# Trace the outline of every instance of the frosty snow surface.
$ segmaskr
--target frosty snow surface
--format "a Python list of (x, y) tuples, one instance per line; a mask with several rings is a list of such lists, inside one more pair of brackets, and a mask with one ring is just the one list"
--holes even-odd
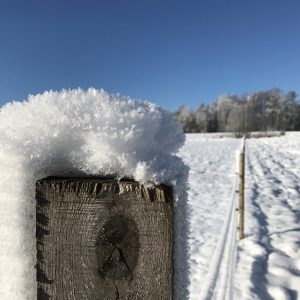
[[(233, 220), (237, 222), (237, 213), (231, 208), (232, 198), (232, 193), (236, 180), (236, 153), (241, 151), (242, 140), (226, 137), (222, 134), (188, 134), (186, 143), (179, 154), (190, 167), (189, 184), (188, 209), (190, 213), (191, 233), (189, 241), (191, 251), (190, 256), (191, 271), (190, 300), (272, 300), (299, 300), (300, 290), (300, 172), (300, 132), (289, 132), (280, 137), (246, 139), (245, 188), (245, 239), (237, 242), (236, 227), (226, 229), (227, 216), (231, 209), (236, 216)], [(229, 246), (234, 238), (237, 244), (234, 248)], [(211, 290), (206, 290), (207, 285)]]
[(113, 175), (118, 178), (129, 177), (141, 182), (170, 184), (174, 187), (176, 201), (175, 210), (175, 242), (174, 249), (175, 271), (175, 299), (186, 299), (188, 280), (187, 253), (187, 228), (186, 201), (188, 169), (181, 159), (176, 154), (185, 141), (184, 135), (169, 113), (149, 102), (133, 100), (119, 95), (110, 95), (104, 91), (90, 88), (86, 91), (80, 89), (57, 92), (51, 91), (29, 97), (27, 101), (9, 103), (0, 110), (0, 290), (1, 300), (32, 300), (36, 298), (36, 281), (35, 208), (35, 182), (48, 176), (79, 175)]

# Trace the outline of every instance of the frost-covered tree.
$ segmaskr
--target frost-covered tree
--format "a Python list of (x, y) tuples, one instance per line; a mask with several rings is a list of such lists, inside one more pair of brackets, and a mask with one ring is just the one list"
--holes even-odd
[(207, 107), (202, 104), (195, 112), (195, 119), (196, 131), (199, 132), (206, 132), (208, 131), (209, 121), (209, 115)]
[(245, 129), (247, 132), (250, 131), (254, 131), (265, 130), (265, 117), (264, 113), (265, 109), (265, 101), (266, 97), (265, 92), (257, 92), (255, 93), (247, 94), (242, 97), (243, 101), (245, 105)]
[(229, 121), (229, 116), (233, 106), (235, 99), (236, 101), (235, 96), (228, 95), (224, 95), (220, 97), (219, 97), (217, 101), (217, 109), (218, 127), (219, 131), (229, 131), (228, 125)]
[(200, 105), (195, 112), (189, 108), (182, 106), (174, 113), (174, 117), (182, 124), (185, 132), (210, 132), (221, 131), (240, 132), (274, 130), (300, 130), (300, 105), (297, 99), (297, 94), (292, 91), (285, 93), (276, 88), (266, 91), (261, 91), (245, 94), (241, 96), (231, 95), (224, 95), (220, 97), (213, 103), (209, 105)]
[(299, 116), (299, 113), (297, 109), (298, 104), (297, 106), (296, 98), (297, 96), (295, 92), (288, 92), (286, 96), (284, 96), (282, 101), (281, 102), (280, 122), (279, 126), (280, 126), (279, 130), (295, 130), (297, 125), (297, 113)]
[(240, 101), (235, 101), (232, 105), (232, 107), (229, 113), (229, 115), (226, 127), (226, 131), (233, 132), (245, 132), (246, 130), (246, 111), (244, 102)]
[(192, 109), (185, 106), (181, 106), (178, 111), (177, 111), (173, 114), (175, 118), (178, 122), (182, 124), (184, 132), (197, 132), (196, 128), (195, 117), (194, 113)]
[(281, 109), (281, 103), (282, 95), (280, 90), (275, 88), (273, 89), (267, 93), (266, 104), (265, 111), (267, 127), (266, 129), (269, 130), (279, 130), (279, 124)]

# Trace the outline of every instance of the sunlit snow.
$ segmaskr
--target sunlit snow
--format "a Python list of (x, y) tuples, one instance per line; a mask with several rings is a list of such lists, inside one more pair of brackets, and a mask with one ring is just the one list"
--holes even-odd
[(35, 181), (50, 176), (61, 176), (112, 175), (118, 178), (125, 177), (133, 178), (141, 182), (170, 184), (174, 188), (176, 204), (175, 209), (175, 280), (176, 284), (175, 295), (178, 300), (186, 297), (188, 276), (187, 259), (187, 233), (186, 198), (188, 169), (176, 152), (184, 143), (185, 137), (179, 125), (175, 122), (170, 114), (156, 105), (146, 101), (138, 101), (118, 95), (110, 95), (104, 91), (90, 88), (86, 92), (80, 89), (57, 92), (52, 91), (29, 97), (28, 101), (7, 104), (0, 111), (0, 256), (0, 300), (20, 300), (24, 299), (32, 300), (36, 298), (36, 290), (35, 203)]
[[(241, 139), (219, 138), (220, 134), (193, 134), (187, 135), (187, 141), (180, 153), (184, 160), (190, 167), (189, 183), (191, 187), (189, 194), (188, 206), (191, 213), (191, 234), (190, 238), (191, 254), (190, 258), (191, 266), (191, 274), (190, 299), (195, 300), (211, 299), (264, 300), (297, 300), (300, 294), (300, 138), (300, 134), (292, 132), (280, 137), (246, 139), (245, 214), (245, 240), (237, 241), (237, 199), (233, 194), (236, 183), (236, 166), (235, 151), (240, 148)], [(232, 210), (232, 218), (228, 227), (228, 211)], [(235, 200), (235, 207), (231, 206), (231, 200)], [(234, 239), (235, 247), (231, 247)]]

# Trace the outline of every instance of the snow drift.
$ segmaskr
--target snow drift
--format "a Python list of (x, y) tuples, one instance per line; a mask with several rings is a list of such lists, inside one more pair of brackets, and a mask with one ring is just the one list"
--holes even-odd
[(35, 182), (48, 176), (79, 175), (113, 175), (117, 177), (130, 177), (142, 182), (153, 183), (167, 183), (174, 187), (176, 201), (175, 210), (175, 244), (174, 248), (175, 270), (175, 299), (186, 299), (188, 282), (187, 253), (187, 235), (186, 196), (188, 169), (176, 154), (178, 150), (184, 143), (185, 137), (181, 129), (174, 121), (169, 113), (149, 102), (133, 100), (119, 95), (110, 95), (104, 91), (90, 88), (86, 91), (80, 89), (57, 92), (50, 91), (34, 96), (30, 96), (27, 101), (9, 103), (0, 110), (0, 291), (1, 299), (26, 299), (31, 300), (36, 298), (36, 281), (35, 208)]

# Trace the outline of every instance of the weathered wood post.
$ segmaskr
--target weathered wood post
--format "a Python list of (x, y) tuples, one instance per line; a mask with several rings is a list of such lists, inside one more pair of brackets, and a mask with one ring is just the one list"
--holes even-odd
[(244, 144), (242, 152), (240, 153), (239, 160), (239, 239), (243, 239), (244, 237), (244, 190), (245, 170), (245, 146)]
[(172, 271), (173, 201), (172, 190), (169, 186), (161, 185), (150, 188), (131, 180), (117, 180), (110, 178), (60, 178), (50, 177), (37, 182), (36, 187), (37, 211), (37, 268), (38, 300), (47, 299), (57, 299), (61, 300), (76, 299), (100, 300), (121, 299), (172, 299)]

